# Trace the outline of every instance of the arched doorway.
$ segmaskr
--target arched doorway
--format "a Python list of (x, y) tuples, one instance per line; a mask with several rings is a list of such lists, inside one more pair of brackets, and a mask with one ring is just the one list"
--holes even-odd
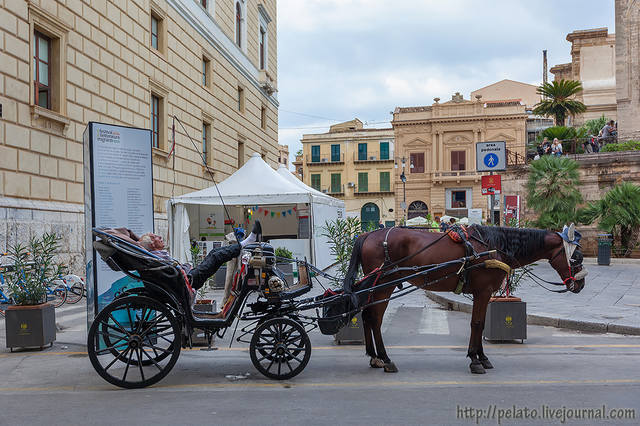
[(367, 227), (374, 229), (378, 227), (378, 224), (380, 220), (380, 211), (377, 205), (373, 203), (366, 203), (361, 209), (361, 221), (363, 230), (367, 229)]
[(409, 205), (407, 214), (407, 218), (410, 219), (420, 216), (425, 218), (428, 214), (428, 208), (425, 202), (419, 201), (414, 201)]

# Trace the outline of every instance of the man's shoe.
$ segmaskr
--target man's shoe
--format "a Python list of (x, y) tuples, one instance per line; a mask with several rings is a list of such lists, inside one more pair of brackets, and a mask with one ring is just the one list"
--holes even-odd
[(256, 241), (261, 241), (262, 239), (262, 229), (261, 224), (259, 220), (256, 220), (254, 224), (253, 228), (251, 232), (256, 236)]

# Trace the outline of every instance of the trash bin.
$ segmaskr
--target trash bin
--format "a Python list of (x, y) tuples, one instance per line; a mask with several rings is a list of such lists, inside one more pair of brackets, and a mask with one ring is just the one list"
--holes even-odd
[(612, 238), (611, 234), (598, 234), (598, 265), (606, 265), (606, 266), (610, 265), (611, 254)]

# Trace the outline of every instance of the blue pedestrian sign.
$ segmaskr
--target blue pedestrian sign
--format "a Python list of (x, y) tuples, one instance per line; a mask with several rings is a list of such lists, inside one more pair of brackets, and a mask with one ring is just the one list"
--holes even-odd
[(489, 171), (493, 172), (506, 170), (506, 141), (495, 141), (491, 142), (476, 142), (476, 171)]

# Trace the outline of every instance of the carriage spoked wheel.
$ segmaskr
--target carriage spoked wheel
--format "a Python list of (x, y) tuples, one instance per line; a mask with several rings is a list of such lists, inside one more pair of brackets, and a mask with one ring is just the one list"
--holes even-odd
[(250, 342), (250, 354), (252, 362), (258, 371), (267, 377), (278, 380), (285, 380), (296, 376), (306, 367), (311, 355), (311, 344), (307, 333), (301, 324), (290, 318), (279, 317), (267, 320), (257, 327)]
[(180, 343), (181, 335), (179, 322), (165, 305), (145, 296), (128, 296), (114, 300), (101, 311), (93, 322), (88, 334), (88, 355), (93, 366), (100, 376), (110, 383), (123, 388), (142, 388), (156, 383), (168, 374), (175, 364), (179, 356), (181, 347)]

